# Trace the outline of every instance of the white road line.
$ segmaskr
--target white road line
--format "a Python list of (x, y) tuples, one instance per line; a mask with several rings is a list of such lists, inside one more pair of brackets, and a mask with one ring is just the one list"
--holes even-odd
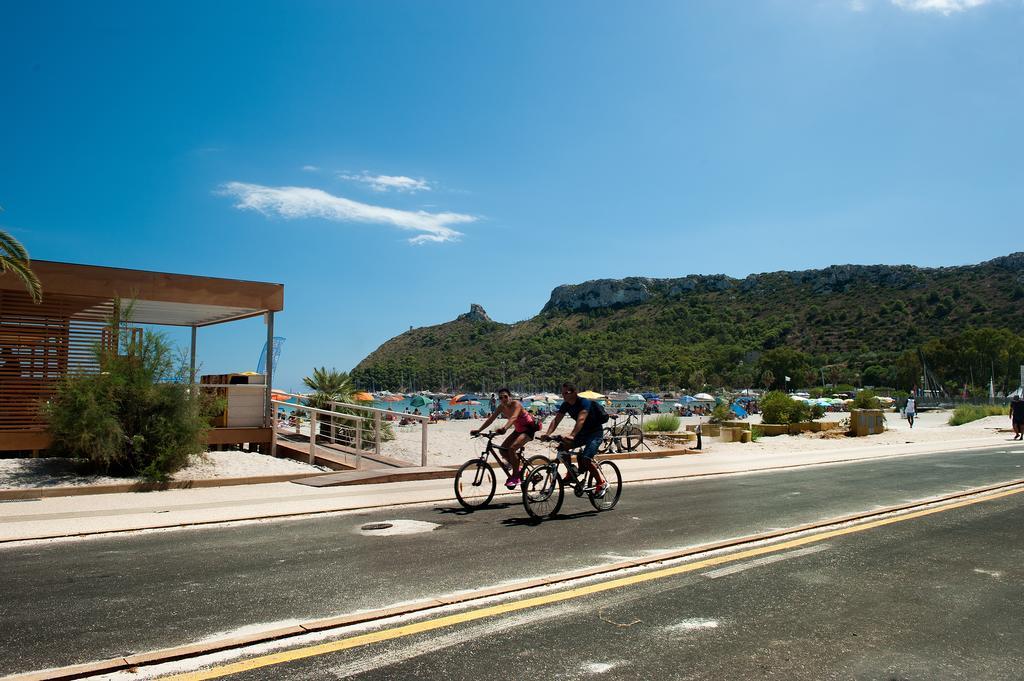
[(701, 576), (714, 579), (743, 571), (753, 567), (757, 567), (787, 559), (815, 553), (831, 548), (829, 544), (818, 544), (801, 549), (772, 555), (738, 564), (702, 573)]

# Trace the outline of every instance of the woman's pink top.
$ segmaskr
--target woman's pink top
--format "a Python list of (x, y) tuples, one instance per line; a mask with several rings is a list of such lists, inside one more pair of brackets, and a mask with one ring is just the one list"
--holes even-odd
[(520, 412), (513, 425), (516, 433), (520, 433), (527, 432), (534, 424), (534, 420), (531, 414), (529, 414), (525, 409)]

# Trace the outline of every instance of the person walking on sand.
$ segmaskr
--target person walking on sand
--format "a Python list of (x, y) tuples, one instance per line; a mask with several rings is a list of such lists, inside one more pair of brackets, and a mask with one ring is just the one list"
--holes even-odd
[(913, 428), (916, 414), (916, 402), (914, 396), (910, 395), (907, 400), (905, 408), (905, 414), (911, 429)]
[(1012, 398), (1010, 405), (1010, 417), (1014, 435), (1014, 440), (1020, 440), (1024, 439), (1024, 400), (1019, 393)]

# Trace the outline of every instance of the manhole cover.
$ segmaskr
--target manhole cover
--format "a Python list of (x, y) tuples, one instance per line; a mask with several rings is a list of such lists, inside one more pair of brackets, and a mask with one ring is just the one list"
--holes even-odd
[(369, 523), (360, 526), (358, 532), (365, 536), (384, 537), (399, 535), (406, 535), (430, 532), (441, 526), (436, 523), (403, 519), (395, 519), (384, 522)]

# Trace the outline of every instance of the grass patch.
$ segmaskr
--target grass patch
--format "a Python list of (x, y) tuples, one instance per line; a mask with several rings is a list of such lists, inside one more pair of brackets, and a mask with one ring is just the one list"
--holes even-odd
[(951, 426), (957, 426), (991, 416), (1005, 415), (1009, 415), (1009, 407), (996, 405), (961, 405), (955, 409), (948, 422)]
[(661, 414), (645, 420), (643, 428), (645, 432), (674, 432), (678, 430), (680, 423), (680, 417), (672, 414)]

